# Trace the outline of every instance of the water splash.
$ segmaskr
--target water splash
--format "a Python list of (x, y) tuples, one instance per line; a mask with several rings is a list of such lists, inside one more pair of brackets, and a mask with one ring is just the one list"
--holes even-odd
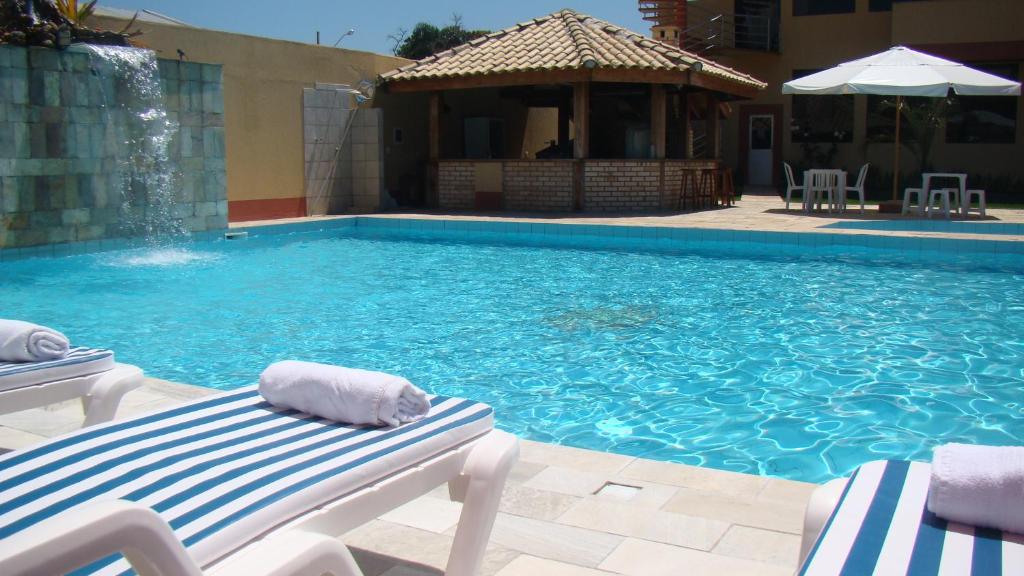
[(155, 248), (132, 252), (118, 256), (104, 263), (117, 267), (161, 267), (182, 266), (198, 262), (210, 262), (220, 259), (219, 255), (210, 253), (198, 252), (182, 248)]
[(116, 159), (118, 184), (120, 188), (120, 217), (124, 235), (144, 238), (150, 245), (165, 245), (188, 238), (188, 231), (181, 218), (174, 213), (175, 195), (180, 189), (180, 176), (169, 158), (168, 148), (178, 129), (178, 123), (168, 115), (164, 105), (155, 53), (149, 50), (121, 47), (86, 45), (86, 49), (94, 56), (94, 70), (102, 78), (107, 131), (105, 142), (107, 155)]

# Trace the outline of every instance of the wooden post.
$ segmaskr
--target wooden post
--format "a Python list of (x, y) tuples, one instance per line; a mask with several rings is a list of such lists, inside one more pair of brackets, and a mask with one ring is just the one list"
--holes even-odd
[(685, 159), (694, 159), (694, 152), (693, 131), (691, 118), (692, 116), (692, 95), (688, 93), (682, 95), (682, 101), (681, 105), (683, 117), (683, 136), (685, 152)]
[(585, 168), (584, 164), (589, 155), (589, 118), (590, 82), (578, 82), (573, 84), (573, 105), (574, 137), (574, 210), (583, 210), (585, 193), (584, 188), (585, 183), (584, 172)]
[(664, 159), (666, 154), (666, 95), (664, 86), (660, 84), (651, 84), (651, 142), (653, 150), (653, 158), (660, 159)]
[(439, 202), (439, 166), (440, 144), (440, 119), (441, 97), (440, 92), (432, 92), (429, 97), (428, 128), (428, 173), (429, 185), (427, 204), (431, 207), (437, 207)]
[[(892, 199), (894, 202), (898, 200), (898, 187), (900, 168), (899, 160), (900, 154), (900, 131), (902, 100), (902, 96), (897, 95), (896, 106), (896, 120), (894, 144), (894, 163), (893, 170)], [(929, 192), (923, 189), (918, 198), (920, 204), (923, 205), (925, 201), (922, 197)]]
[(589, 155), (589, 118), (590, 82), (578, 82), (573, 84), (573, 116), (575, 131), (574, 159), (586, 159)]
[(707, 145), (708, 157), (711, 159), (716, 159), (720, 157), (720, 140), (718, 114), (719, 101), (710, 91), (707, 95), (707, 111), (706, 115), (707, 139)]

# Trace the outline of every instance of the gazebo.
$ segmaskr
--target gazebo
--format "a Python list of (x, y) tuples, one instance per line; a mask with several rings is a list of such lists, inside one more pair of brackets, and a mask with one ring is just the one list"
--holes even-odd
[(531, 211), (655, 211), (708, 207), (714, 202), (714, 183), (722, 173), (719, 119), (730, 111), (729, 100), (751, 98), (767, 85), (752, 77), (675, 47), (572, 10), (564, 10), (490, 34), (380, 76), (381, 87), (391, 94), (428, 93), (428, 205), (445, 209), (497, 209)]

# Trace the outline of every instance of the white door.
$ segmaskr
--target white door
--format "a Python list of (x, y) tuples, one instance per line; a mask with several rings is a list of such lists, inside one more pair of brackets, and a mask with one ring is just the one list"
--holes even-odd
[(749, 133), (748, 176), (748, 184), (756, 186), (772, 186), (772, 180), (774, 128), (774, 115), (750, 115), (749, 120)]

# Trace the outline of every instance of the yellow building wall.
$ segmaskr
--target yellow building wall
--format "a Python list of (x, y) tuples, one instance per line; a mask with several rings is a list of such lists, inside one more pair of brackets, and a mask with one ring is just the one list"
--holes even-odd
[[(901, 43), (927, 52), (931, 46), (937, 50), (954, 44), (998, 46), (999, 51), (1024, 54), (1024, 0), (934, 0), (894, 4), (893, 11), (870, 12), (868, 0), (857, 0), (855, 13), (793, 17), (793, 0), (782, 0), (780, 7), (780, 53), (730, 49), (715, 50), (703, 55), (766, 81), (769, 85), (756, 99), (732, 102), (733, 115), (726, 121), (722, 138), (724, 161), (742, 172), (740, 144), (741, 139), (740, 112), (744, 106), (782, 105), (782, 158), (792, 163), (803, 159), (801, 145), (791, 141), (792, 97), (781, 95), (781, 84), (793, 78), (793, 70), (824, 69), (845, 61), (876, 53)], [(1018, 160), (1024, 156), (1024, 98), (1018, 98), (1017, 135), (1015, 144), (946, 144), (940, 132), (929, 161), (937, 168), (981, 174), (1024, 179), (1024, 164)], [(865, 161), (871, 162), (876, 175), (892, 171), (893, 149), (892, 144), (876, 143), (865, 145), (867, 97), (857, 96), (854, 101), (853, 143), (838, 143), (834, 164), (854, 171)], [(734, 0), (699, 0), (701, 6), (717, 13), (733, 14)], [(907, 175), (917, 170), (917, 159), (904, 147), (901, 152), (901, 172)], [(776, 182), (781, 184), (782, 172), (777, 166)], [(1021, 56), (1006, 59), (1020, 63)]]
[[(227, 188), (230, 219), (296, 216), (301, 203), (304, 216), (304, 169), (302, 89), (319, 82), (356, 85), (362, 80), (374, 81), (380, 73), (408, 64), (409, 60), (380, 54), (257, 37), (198, 28), (137, 22), (131, 27), (144, 33), (136, 39), (143, 45), (156, 51), (161, 58), (176, 58), (180, 48), (188, 60), (223, 65), (223, 79)], [(94, 28), (120, 30), (127, 24), (124, 20), (96, 17), (88, 23)], [(410, 146), (390, 154), (399, 155)]]

